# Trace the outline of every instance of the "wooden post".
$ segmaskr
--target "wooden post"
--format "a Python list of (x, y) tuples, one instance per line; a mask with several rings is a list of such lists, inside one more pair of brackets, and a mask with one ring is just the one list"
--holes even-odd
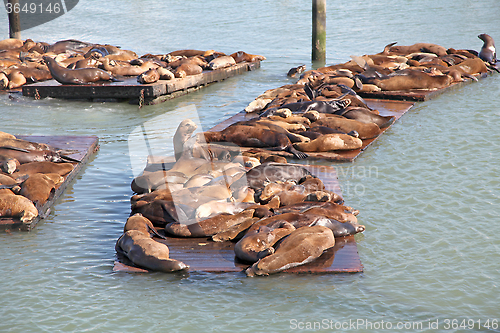
[(21, 39), (20, 26), (20, 15), (19, 0), (8, 0), (8, 4), (10, 4), (8, 15), (9, 21), (9, 32), (10, 38), (12, 38)]
[(312, 0), (312, 60), (325, 63), (326, 59), (326, 0)]

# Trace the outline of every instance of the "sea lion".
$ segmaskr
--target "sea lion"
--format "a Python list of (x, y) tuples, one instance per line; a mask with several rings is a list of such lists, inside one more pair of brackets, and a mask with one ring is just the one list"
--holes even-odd
[(371, 123), (365, 123), (352, 119), (348, 119), (342, 116), (332, 115), (323, 116), (312, 124), (315, 126), (323, 126), (338, 130), (344, 133), (348, 133), (354, 131), (359, 134), (359, 138), (363, 140), (377, 137), (381, 134), (381, 130), (377, 124)]
[(23, 223), (30, 222), (34, 218), (38, 216), (38, 211), (31, 200), (21, 195), (2, 194), (4, 195), (0, 195), (0, 217), (18, 217)]
[(197, 128), (197, 125), (190, 119), (184, 119), (179, 125), (174, 135), (173, 140), (174, 151), (176, 162), (180, 158), (183, 153), (184, 149), (184, 144), (192, 135)]
[[(7, 76), (4, 72), (0, 72), (0, 90), (3, 90), (8, 88), (9, 84), (9, 80)], [(1, 67), (1, 63), (0, 65)]]
[(7, 50), (20, 48), (22, 47), (24, 43), (22, 40), (13, 38), (9, 38), (0, 41), (0, 50)]
[(287, 135), (257, 124), (248, 125), (243, 122), (237, 122), (218, 132), (204, 132), (203, 134), (207, 143), (214, 142), (231, 142), (239, 146), (248, 147), (265, 148), (271, 150), (286, 151), (292, 154), (299, 159), (307, 158), (307, 154), (297, 151), (292, 145), (291, 141)]
[(246, 231), (252, 224), (260, 219), (257, 217), (253, 217), (245, 220), (238, 224), (232, 226), (227, 229), (216, 234), (212, 236), (212, 240), (216, 242), (220, 242), (233, 240), (241, 237), (240, 235)]
[(17, 168), (16, 172), (11, 175), (16, 178), (28, 175), (28, 176), (37, 173), (42, 173), (44, 174), (55, 173), (61, 176), (64, 176), (68, 174), (74, 169), (74, 165), (71, 163), (58, 163), (47, 161), (41, 161), (37, 162), (31, 162), (22, 164)]
[(431, 75), (419, 70), (410, 70), (403, 73), (399, 73), (382, 78), (372, 78), (367, 80), (366, 83), (374, 84), (383, 90), (388, 91), (403, 91), (417, 89), (433, 90), (442, 88), (450, 85), (451, 81), (451, 77), (447, 75)]
[(266, 60), (266, 57), (261, 55), (255, 55), (246, 53), (243, 51), (239, 51), (232, 54), (231, 55), (237, 63), (244, 62), (250, 62)]
[(223, 56), (215, 58), (208, 63), (208, 67), (213, 70), (229, 67), (236, 64), (236, 63), (235, 59), (231, 56)]
[[(255, 190), (263, 189), (266, 183), (271, 182), (283, 182), (288, 181), (299, 182), (302, 178), (312, 174), (301, 165), (293, 164), (288, 164), (271, 162), (269, 163), (262, 164), (246, 172), (245, 178), (238, 181), (232, 185), (236, 187), (247, 185)], [(244, 183), (248, 181), (248, 184)]]
[(225, 230), (233, 226), (244, 222), (245, 220), (253, 218), (254, 210), (252, 209), (248, 209), (233, 215), (232, 214), (222, 213), (202, 221), (189, 224), (187, 224), (176, 222), (170, 223), (165, 226), (165, 230), (166, 232), (175, 236), (186, 237), (205, 237), (212, 236)]
[(153, 172), (143, 172), (143, 174), (133, 179), (131, 185), (131, 189), (136, 193), (142, 194), (151, 192), (164, 185), (168, 187), (178, 183), (182, 185), (190, 178), (182, 172), (179, 172), (172, 169), (168, 171), (161, 170)]
[(273, 246), (281, 239), (292, 233), (296, 228), (288, 222), (279, 220), (266, 225), (262, 225), (257, 229), (246, 233), (235, 245), (234, 249), (236, 257), (241, 260), (248, 262), (253, 263), (275, 252)]
[(20, 165), (19, 161), (17, 159), (3, 156), (0, 156), (0, 170), (5, 173), (10, 174), (14, 173)]
[(115, 61), (114, 66), (108, 57), (104, 57), (99, 60), (102, 62), (102, 68), (107, 71), (112, 73), (113, 75), (122, 76), (138, 76), (146, 71), (151, 69), (157, 66), (151, 66), (151, 62), (144, 62), (141, 66), (133, 65), (118, 65)]
[(94, 83), (100, 81), (119, 81), (114, 76), (103, 70), (98, 68), (84, 68), (71, 70), (61, 66), (52, 58), (44, 55), (43, 59), (46, 63), (53, 78), (58, 82), (62, 84), (77, 84), (81, 85)]
[(159, 75), (161, 80), (170, 80), (174, 78), (175, 76), (171, 71), (166, 68), (162, 67), (159, 67), (156, 69)]
[(333, 247), (335, 243), (335, 239), (331, 230), (322, 226), (313, 226), (300, 228), (294, 231), (283, 240), (274, 253), (261, 259), (255, 263), (245, 271), (248, 276), (263, 275), (267, 275), (279, 272), (283, 270), (305, 264), (313, 261), (322, 255), (325, 250)]
[(18, 184), (18, 182), (13, 178), (7, 175), (0, 173), (0, 185), (9, 186), (14, 186)]
[(165, 237), (159, 234), (154, 227), (151, 221), (139, 213), (136, 213), (128, 218), (124, 227), (124, 233), (130, 230), (137, 230), (145, 234), (149, 233), (150, 237), (156, 236), (160, 238), (165, 239)]
[(487, 34), (481, 34), (477, 37), (483, 41), (483, 45), (479, 53), (479, 58), (484, 61), (491, 64), (495, 64), (497, 60), (496, 57), (496, 49), (495, 47), (493, 38)]
[(145, 233), (138, 230), (129, 230), (123, 234), (116, 242), (115, 249), (118, 253), (125, 256), (138, 266), (155, 271), (168, 272), (187, 270), (189, 266), (179, 261), (169, 257), (169, 250), (167, 245), (156, 241), (151, 238), (148, 233)]
[(211, 200), (207, 202), (200, 205), (196, 208), (195, 217), (198, 222), (204, 219), (209, 218), (217, 214), (224, 213), (233, 215), (238, 213), (244, 210), (253, 203), (246, 202), (229, 202), (225, 200)]
[(199, 65), (195, 63), (190, 62), (186, 62), (184, 63), (183, 63), (175, 69), (173, 73), (176, 79), (177, 78), (183, 78), (189, 75), (195, 75), (200, 74), (203, 72), (203, 68)]
[(160, 75), (156, 69), (151, 69), (142, 73), (137, 77), (137, 81), (142, 84), (147, 84), (156, 82), (160, 79)]
[(287, 74), (288, 77), (296, 77), (297, 74), (299, 74), (303, 73), (306, 69), (306, 65), (300, 65), (302, 66), (295, 67), (290, 69)]
[(362, 144), (362, 140), (351, 136), (346, 134), (327, 134), (319, 137), (309, 142), (294, 143), (294, 147), (300, 151), (309, 152), (324, 152), (338, 150), (349, 150), (361, 148)]
[(54, 195), (56, 183), (50, 178), (46, 175), (41, 173), (38, 173), (31, 175), (20, 185), (21, 189), (20, 194), (31, 200), (35, 205), (43, 206), (50, 197)]
[(75, 161), (75, 160), (66, 156), (60, 154), (56, 152), (47, 150), (37, 150), (37, 151), (6, 147), (0, 147), (0, 155), (16, 159), (22, 164), (30, 162), (48, 161), (55, 162)]
[(8, 89), (14, 89), (18, 88), (22, 86), (27, 83), (25, 76), (19, 70), (15, 70), (10, 73), (7, 77), (9, 81), (8, 85)]

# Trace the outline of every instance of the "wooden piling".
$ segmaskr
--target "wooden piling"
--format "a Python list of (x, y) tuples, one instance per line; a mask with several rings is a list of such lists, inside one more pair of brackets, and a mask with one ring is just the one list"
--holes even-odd
[(20, 16), (20, 9), (19, 0), (8, 0), (7, 7), (9, 22), (9, 32), (10, 38), (12, 38), (21, 39)]
[(326, 61), (326, 0), (312, 0), (312, 61), (320, 62), (324, 64)]

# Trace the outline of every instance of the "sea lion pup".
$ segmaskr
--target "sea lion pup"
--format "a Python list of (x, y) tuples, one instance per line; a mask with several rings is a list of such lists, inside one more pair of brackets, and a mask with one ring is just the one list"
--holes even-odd
[(495, 64), (497, 60), (496, 57), (496, 50), (493, 38), (487, 34), (482, 34), (478, 35), (479, 40), (480, 39), (484, 42), (479, 53), (479, 58), (485, 62), (489, 63), (490, 64)]
[(233, 57), (236, 63), (245, 62), (251, 62), (267, 60), (265, 56), (259, 55), (249, 54), (243, 51), (237, 51), (229, 56)]
[(213, 132), (203, 132), (203, 134), (207, 143), (214, 142), (232, 142), (239, 146), (248, 147), (265, 148), (270, 150), (283, 151), (289, 152), (299, 159), (304, 159), (308, 155), (293, 148), (292, 143), (286, 134), (271, 130), (266, 127), (256, 125), (254, 126), (250, 126), (243, 121), (231, 125), (221, 131)]
[(98, 68), (84, 68), (71, 70), (61, 66), (57, 63), (55, 59), (44, 55), (43, 59), (46, 63), (53, 78), (58, 82), (62, 84), (87, 84), (94, 83), (100, 81), (121, 81), (114, 77), (114, 76), (103, 70)]
[[(55, 181), (48, 176), (41, 173), (37, 173), (30, 176), (20, 185), (21, 189), (20, 194), (31, 200), (35, 205), (43, 206), (47, 200), (54, 195), (55, 191), (56, 181), (60, 184), (62, 181), (59, 179)], [(62, 178), (60, 175), (55, 175), (57, 176)]]
[(51, 173), (55, 173), (61, 176), (64, 176), (68, 174), (74, 169), (74, 165), (70, 163), (58, 163), (47, 161), (43, 161), (39, 162), (33, 162), (21, 164), (17, 169), (15, 173), (11, 174), (14, 178), (18, 178), (26, 175), (30, 175), (38, 173), (48, 174)]
[(324, 152), (338, 150), (349, 150), (361, 148), (362, 144), (362, 140), (346, 134), (327, 134), (319, 137), (309, 142), (294, 143), (294, 148), (306, 152)]
[(34, 205), (32, 201), (22, 195), (2, 194), (0, 197), (0, 217), (18, 217), (23, 223), (30, 222), (34, 218), (38, 216), (38, 210)]
[(146, 71), (137, 76), (137, 81), (142, 84), (147, 84), (156, 82), (160, 79), (160, 75), (156, 69), (150, 69)]
[(310, 130), (312, 130), (317, 126), (323, 126), (331, 128), (340, 131), (344, 133), (348, 133), (354, 131), (359, 134), (359, 138), (363, 140), (366, 139), (374, 138), (380, 135), (382, 131), (379, 126), (373, 123), (365, 123), (352, 119), (348, 119), (342, 116), (334, 115), (320, 115), (320, 119), (316, 120), (312, 125), (315, 126)]
[(287, 221), (278, 220), (273, 222), (268, 225), (262, 225), (257, 229), (246, 233), (235, 245), (234, 249), (236, 257), (241, 260), (252, 263), (254, 263), (267, 256), (274, 253), (273, 245), (277, 243), (281, 239), (292, 233), (296, 228)]
[(165, 227), (166, 232), (175, 236), (186, 237), (205, 237), (212, 236), (225, 230), (234, 225), (242, 223), (246, 220), (253, 218), (254, 210), (252, 209), (248, 209), (233, 215), (232, 214), (222, 213), (202, 221), (189, 224), (180, 223), (178, 222), (168, 223)]
[(217, 69), (229, 67), (236, 64), (236, 63), (235, 59), (231, 56), (221, 56), (215, 58), (208, 63), (208, 68), (215, 70)]
[(167, 238), (158, 233), (154, 227), (151, 221), (139, 213), (136, 213), (128, 218), (124, 227), (124, 233), (130, 230), (136, 230), (141, 232), (145, 234), (149, 234), (151, 238), (152, 237), (156, 236), (163, 239)]
[(125, 256), (136, 265), (148, 269), (155, 271), (168, 272), (186, 270), (190, 267), (180, 261), (169, 258), (169, 250), (168, 246), (152, 239), (149, 234), (138, 230), (130, 230), (122, 234), (122, 235), (117, 241), (115, 248), (116, 252)]
[(261, 259), (255, 263), (244, 272), (250, 277), (257, 275), (267, 275), (280, 272), (286, 269), (306, 264), (313, 261), (322, 255), (325, 250), (333, 247), (335, 243), (335, 239), (331, 230), (322, 226), (314, 226), (300, 228), (294, 231), (280, 243), (274, 253)]

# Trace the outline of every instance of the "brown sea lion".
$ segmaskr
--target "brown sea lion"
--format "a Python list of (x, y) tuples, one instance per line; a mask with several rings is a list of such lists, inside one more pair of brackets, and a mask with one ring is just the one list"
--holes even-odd
[(24, 43), (22, 40), (13, 38), (9, 38), (0, 41), (0, 50), (7, 50), (20, 48), (22, 47)]
[(213, 70), (224, 68), (232, 66), (236, 64), (235, 59), (231, 56), (223, 56), (215, 58), (208, 63), (208, 67)]
[[(9, 80), (7, 76), (4, 72), (0, 72), (0, 90), (3, 90), (8, 88), (9, 84)], [(1, 63), (0, 65), (1, 67)]]
[(247, 232), (235, 245), (234, 250), (237, 258), (244, 261), (253, 263), (275, 252), (273, 246), (281, 239), (292, 233), (296, 228), (288, 222), (279, 220), (266, 225), (262, 225), (258, 229)]
[(0, 156), (0, 170), (5, 173), (10, 174), (14, 173), (20, 165), (19, 161), (16, 159), (8, 157), (2, 156)]
[[(277, 163), (272, 162), (270, 163), (265, 163), (247, 171), (245, 179), (237, 181), (234, 185), (235, 187), (247, 185), (255, 190), (263, 189), (266, 183), (271, 182), (282, 182), (289, 181), (298, 182), (306, 176), (311, 175), (311, 173), (301, 165)], [(244, 183), (248, 181), (248, 184)]]
[(156, 69), (151, 69), (142, 73), (137, 77), (137, 81), (142, 84), (147, 84), (156, 82), (160, 79), (160, 75)]
[(368, 139), (377, 137), (381, 134), (381, 130), (377, 124), (371, 123), (363, 123), (359, 121), (352, 119), (348, 119), (344, 117), (335, 115), (326, 115), (322, 114), (320, 118), (311, 125), (316, 126), (325, 126), (333, 129), (338, 130), (344, 133), (348, 133), (352, 131), (356, 131), (359, 135), (359, 139)]
[(100, 81), (119, 81), (114, 76), (103, 70), (98, 68), (84, 68), (71, 70), (61, 66), (54, 59), (44, 55), (43, 59), (46, 63), (48, 67), (53, 78), (58, 82), (62, 84), (89, 84), (94, 83)]
[(246, 231), (252, 224), (259, 220), (258, 216), (244, 220), (242, 223), (240, 223), (232, 226), (227, 229), (216, 234), (212, 236), (212, 240), (216, 242), (230, 241), (231, 240), (241, 237), (240, 235)]
[(237, 63), (244, 62), (250, 62), (266, 60), (266, 57), (261, 55), (255, 55), (246, 53), (243, 51), (239, 51), (232, 54), (231, 55)]
[(158, 67), (157, 70), (160, 76), (160, 79), (163, 80), (170, 80), (174, 78), (175, 76), (171, 71), (166, 68), (162, 67)]
[(30, 222), (34, 218), (38, 216), (38, 211), (31, 200), (21, 195), (15, 195), (5, 194), (0, 196), (0, 217), (16, 217), (20, 219), (22, 223)]
[(104, 57), (100, 60), (105, 71), (107, 71), (119, 76), (138, 76), (146, 71), (158, 66), (152, 66), (150, 62), (144, 62), (141, 66), (131, 65), (118, 65), (115, 61), (114, 66), (108, 57)]
[(346, 134), (327, 134), (319, 137), (309, 142), (294, 143), (294, 147), (300, 151), (309, 152), (322, 152), (338, 150), (349, 150), (361, 148), (362, 144), (362, 140)]
[(55, 173), (61, 176), (64, 176), (70, 173), (74, 169), (74, 165), (70, 163), (58, 163), (47, 161), (41, 161), (37, 162), (33, 162), (21, 164), (18, 168), (15, 173), (12, 174), (13, 177), (16, 178), (37, 173), (45, 173), (43, 174)]
[(419, 70), (409, 70), (405, 72), (397, 75), (388, 76), (383, 78), (379, 78), (368, 79), (367, 83), (374, 84), (386, 91), (404, 91), (414, 89), (421, 89), (430, 90), (439, 89), (450, 85), (452, 79), (447, 75), (431, 75)]
[(225, 230), (234, 225), (242, 223), (246, 220), (253, 218), (254, 211), (253, 209), (249, 209), (234, 215), (230, 214), (219, 214), (215, 216), (196, 223), (186, 224), (175, 222), (167, 224), (165, 227), (166, 232), (175, 236), (186, 237), (203, 237), (212, 236)]
[(195, 75), (200, 74), (203, 72), (203, 68), (197, 64), (191, 62), (187, 62), (182, 64), (175, 69), (173, 73), (176, 78), (183, 78), (190, 75)]
[(389, 47), (389, 53), (391, 54), (404, 55), (413, 53), (418, 52), (424, 52), (433, 53), (439, 56), (447, 55), (447, 49), (439, 45), (430, 43), (417, 43), (412, 45), (406, 46), (401, 46), (397, 45)]
[(145, 234), (149, 233), (150, 237), (156, 236), (160, 238), (165, 239), (165, 237), (159, 234), (154, 227), (151, 221), (138, 212), (128, 218), (125, 224), (124, 229), (124, 233), (130, 230), (137, 230)]
[(294, 231), (284, 239), (276, 249), (275, 253), (261, 259), (245, 271), (248, 276), (263, 275), (267, 275), (279, 272), (283, 270), (305, 264), (313, 261), (322, 255), (325, 250), (333, 247), (335, 243), (335, 239), (331, 230), (322, 226), (313, 226), (300, 228)]
[(14, 186), (18, 184), (18, 183), (13, 177), (3, 174), (0, 173), (0, 185), (9, 186)]
[(16, 159), (22, 164), (32, 162), (46, 161), (57, 162), (61, 162), (70, 160), (74, 160), (72, 159), (53, 151), (45, 150), (39, 150), (35, 151), (31, 150), (25, 150), (17, 148), (12, 148), (0, 147), (0, 155)]
[(155, 271), (168, 272), (187, 270), (190, 267), (180, 261), (169, 258), (169, 250), (167, 245), (154, 240), (146, 233), (136, 230), (129, 230), (123, 234), (116, 242), (115, 249), (118, 253), (124, 255), (136, 265), (148, 269)]
[(18, 88), (22, 86), (27, 83), (25, 76), (18, 70), (14, 70), (7, 75), (8, 81), (9, 79), (8, 89), (14, 89)]
[(21, 189), (20, 194), (31, 200), (35, 205), (43, 206), (50, 197), (54, 195), (56, 183), (50, 178), (44, 174), (40, 173), (35, 174), (31, 175), (20, 185)]

